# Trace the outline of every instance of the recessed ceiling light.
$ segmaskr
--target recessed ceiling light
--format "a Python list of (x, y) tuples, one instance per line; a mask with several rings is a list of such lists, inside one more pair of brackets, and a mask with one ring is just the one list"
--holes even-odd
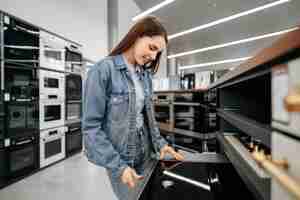
[(292, 1), (290, 0), (281, 0), (271, 3), (246, 11), (240, 13), (224, 18), (211, 22), (207, 24), (201, 25), (197, 27), (192, 28), (185, 31), (184, 31), (168, 36), (168, 39), (173, 39), (180, 36), (185, 35), (190, 33), (208, 28), (214, 26), (218, 24), (224, 23), (241, 17), (244, 16), (258, 12), (265, 9), (279, 5), (285, 3)]
[(175, 1), (176, 0), (167, 0), (163, 1), (162, 3), (160, 3), (157, 5), (147, 10), (132, 18), (132, 21), (135, 21), (147, 15), (148, 15), (153, 12), (171, 3)]
[(190, 68), (204, 67), (217, 65), (221, 64), (230, 63), (236, 62), (243, 61), (250, 59), (252, 57), (245, 57), (241, 58), (231, 59), (220, 61), (211, 62), (198, 64), (185, 66), (181, 66), (179, 69), (179, 70), (192, 69)]
[(170, 55), (169, 54), (168, 59), (185, 56), (188, 55), (199, 53), (211, 50), (213, 50), (221, 48), (235, 45), (243, 43), (251, 42), (257, 40), (266, 38), (276, 36), (287, 33), (293, 31), (300, 29), (298, 28), (300, 27), (296, 27), (294, 28), (272, 33), (249, 38), (231, 42), (217, 45), (207, 47), (190, 51), (188, 51), (176, 54)]

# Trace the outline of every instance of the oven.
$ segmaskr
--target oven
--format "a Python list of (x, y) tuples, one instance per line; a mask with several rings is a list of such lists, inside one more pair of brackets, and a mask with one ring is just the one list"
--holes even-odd
[(72, 44), (70, 44), (65, 47), (65, 58), (66, 66), (65, 71), (68, 72), (80, 73), (81, 75), (82, 69), (82, 54), (80, 49), (81, 48)]
[(81, 100), (82, 98), (82, 77), (80, 75), (74, 74), (67, 74), (66, 77), (66, 100)]
[(7, 98), (6, 101), (30, 101), (37, 100), (38, 98), (38, 85), (36, 69), (29, 67), (27, 67), (21, 66), (17, 64), (13, 64), (5, 63), (5, 94)]
[(65, 69), (65, 50), (64, 46), (65, 41), (64, 40), (44, 31), (40, 31), (40, 66), (46, 68), (52, 69), (55, 70), (64, 71)]
[(21, 48), (17, 47), (5, 46), (4, 51), (4, 59), (18, 62), (37, 63), (39, 62), (39, 50), (36, 48)]
[(24, 175), (29, 173), (36, 169), (38, 169), (39, 165), (39, 159), (38, 155), (39, 151), (38, 144), (38, 136), (30, 136), (32, 137), (28, 137), (17, 139), (11, 139), (10, 144), (11, 145), (7, 148), (8, 166), (8, 173), (10, 177), (15, 177)]
[(67, 156), (69, 156), (73, 155), (73, 154), (81, 151), (83, 146), (82, 147), (83, 139), (83, 138), (81, 130), (81, 124), (79, 123), (74, 123), (76, 124), (69, 125), (67, 129), (69, 130), (66, 133), (66, 152)]
[(56, 127), (63, 126), (65, 122), (65, 102), (63, 101), (52, 100), (49, 100), (45, 101), (40, 101), (40, 128), (41, 130)]
[(39, 74), (40, 96), (40, 100), (64, 100), (65, 98), (65, 74), (63, 73), (50, 71), (44, 70), (39, 70)]
[(65, 158), (65, 132), (66, 128), (64, 127), (58, 127), (60, 128), (55, 128), (42, 131), (41, 130), (40, 141), (40, 166), (41, 168), (51, 164)]
[(7, 102), (6, 107), (7, 114), (6, 118), (7, 132), (7, 137), (10, 138), (18, 138), (26, 136), (29, 136), (39, 131), (39, 106), (38, 102)]
[(82, 105), (81, 101), (70, 101), (66, 103), (66, 123), (68, 124), (78, 122), (80, 122), (81, 118), (81, 103)]
[(7, 156), (4, 146), (4, 140), (2, 139), (0, 139), (0, 187), (5, 184), (7, 177), (7, 158), (6, 154)]

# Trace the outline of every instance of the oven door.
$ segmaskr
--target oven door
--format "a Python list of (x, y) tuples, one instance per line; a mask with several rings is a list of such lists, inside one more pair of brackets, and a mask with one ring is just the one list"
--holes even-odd
[(80, 122), (81, 118), (81, 102), (67, 102), (66, 107), (66, 123), (70, 124), (71, 123)]
[(4, 49), (4, 58), (7, 60), (19, 62), (32, 63), (38, 63), (39, 61), (39, 50), (36, 48), (21, 48), (9, 46), (6, 46)]
[(29, 138), (31, 139), (20, 140), (22, 141), (17, 141), (13, 144), (14, 145), (9, 147), (8, 156), (8, 172), (11, 177), (14, 177), (26, 174), (33, 170), (38, 168), (38, 148), (37, 139), (35, 138)]
[(65, 90), (65, 75), (62, 73), (44, 70), (39, 70), (40, 80), (39, 78), (40, 84), (40, 100), (64, 100), (65, 98), (65, 94), (64, 96)]
[(72, 74), (67, 74), (66, 77), (66, 97), (67, 101), (70, 100), (81, 100), (82, 98), (82, 79), (80, 75)]
[(6, 96), (8, 93), (9, 97), (9, 101), (30, 101), (38, 99), (38, 84), (36, 70), (32, 68), (26, 68), (26, 67), (15, 64), (11, 64), (5, 63), (5, 86)]
[(3, 146), (3, 142), (0, 138), (0, 144), (1, 142), (0, 149), (0, 187), (5, 184), (7, 175), (8, 166), (6, 152)]
[(6, 104), (7, 114), (6, 121), (7, 127), (7, 133), (9, 138), (18, 138), (31, 135), (38, 131), (39, 129), (39, 117), (38, 102), (10, 102)]
[(46, 32), (41, 31), (40, 36), (40, 66), (46, 68), (62, 71), (64, 71), (65, 67), (65, 56), (64, 41), (61, 39), (57, 37)]
[(66, 62), (66, 66), (65, 70), (68, 72), (81, 73), (82, 69), (82, 54), (78, 48), (72, 45), (69, 46), (71, 47), (66, 47), (65, 58)]
[(65, 102), (63, 101), (41, 101), (40, 104), (40, 129), (46, 129), (56, 127), (63, 126), (65, 122)]
[(40, 167), (44, 167), (60, 160), (64, 158), (65, 158), (65, 127), (61, 127), (59, 128), (51, 129), (41, 132), (40, 145)]
[(80, 152), (82, 149), (82, 145), (83, 139), (80, 125), (79, 127), (70, 127), (72, 126), (68, 127), (68, 132), (66, 134), (66, 150), (67, 156), (69, 156), (77, 152)]

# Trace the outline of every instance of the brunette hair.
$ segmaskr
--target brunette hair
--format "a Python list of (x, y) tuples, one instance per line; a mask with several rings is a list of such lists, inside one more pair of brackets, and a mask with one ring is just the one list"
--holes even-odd
[[(138, 21), (135, 25), (133, 25), (129, 31), (125, 36), (119, 43), (110, 53), (109, 56), (114, 56), (122, 53), (129, 49), (135, 42), (138, 38), (145, 36), (151, 37), (156, 36), (163, 36), (167, 45), (168, 41), (167, 34), (166, 30), (161, 23), (156, 17), (152, 16), (146, 16)], [(148, 69), (150, 68), (153, 73), (156, 73), (159, 67), (160, 60), (161, 56), (161, 52), (159, 52), (156, 57), (154, 61), (153, 61), (148, 65), (143, 67)]]

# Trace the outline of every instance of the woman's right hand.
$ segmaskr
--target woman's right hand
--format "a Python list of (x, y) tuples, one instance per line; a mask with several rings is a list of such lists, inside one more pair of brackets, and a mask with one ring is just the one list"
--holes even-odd
[(128, 185), (129, 188), (134, 188), (138, 180), (144, 179), (143, 178), (143, 176), (137, 175), (135, 171), (135, 170), (130, 167), (126, 167), (128, 168), (125, 168), (122, 174), (121, 179), (121, 180), (124, 184)]

